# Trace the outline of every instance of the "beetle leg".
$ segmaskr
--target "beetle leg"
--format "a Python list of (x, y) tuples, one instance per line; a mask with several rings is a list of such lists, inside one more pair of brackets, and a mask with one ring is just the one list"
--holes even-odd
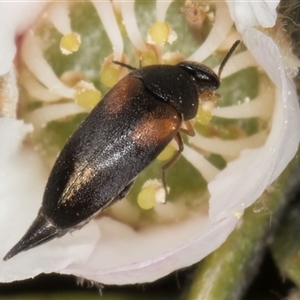
[(171, 158), (171, 160), (166, 163), (166, 164), (162, 166), (162, 182), (165, 190), (166, 196), (168, 193), (165, 176), (166, 170), (174, 164), (179, 158), (184, 148), (184, 146), (180, 133), (183, 133), (190, 136), (194, 136), (195, 134), (193, 127), (189, 121), (184, 121), (185, 127), (187, 128), (180, 128), (174, 138), (178, 145), (178, 150), (175, 155)]
[(179, 130), (180, 132), (190, 136), (194, 136), (195, 135), (195, 131), (194, 131), (193, 127), (189, 121), (184, 121), (185, 127), (187, 128), (180, 128)]
[(178, 150), (172, 158), (166, 164), (162, 166), (162, 182), (165, 190), (166, 196), (168, 193), (165, 177), (165, 174), (166, 170), (174, 164), (179, 158), (184, 148), (183, 142), (181, 136), (179, 132), (178, 131), (174, 138), (178, 145)]

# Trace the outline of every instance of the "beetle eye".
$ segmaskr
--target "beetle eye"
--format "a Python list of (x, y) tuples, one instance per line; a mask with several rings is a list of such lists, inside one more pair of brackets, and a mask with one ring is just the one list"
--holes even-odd
[(209, 90), (213, 91), (218, 89), (220, 85), (220, 81), (218, 77), (211, 69), (204, 65), (199, 63), (186, 61), (188, 62), (183, 62), (179, 64), (178, 65), (186, 70), (192, 77), (196, 82), (196, 87), (199, 93), (200, 93), (204, 90)]

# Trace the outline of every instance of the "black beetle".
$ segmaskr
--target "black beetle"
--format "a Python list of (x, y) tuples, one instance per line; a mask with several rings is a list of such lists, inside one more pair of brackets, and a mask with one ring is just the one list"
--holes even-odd
[[(232, 47), (221, 64), (218, 75), (205, 65), (188, 61), (179, 63), (175, 65), (154, 65), (136, 69), (121, 63), (117, 63), (134, 70), (118, 82), (94, 109), (71, 137), (61, 152), (51, 172), (45, 191), (42, 204), (37, 217), (22, 239), (10, 250), (4, 258), (6, 260), (23, 251), (34, 247), (82, 226), (90, 220), (95, 214), (109, 206), (116, 201), (125, 197), (136, 177), (168, 144), (174, 137), (179, 145), (179, 150), (175, 155), (162, 169), (164, 185), (164, 170), (176, 161), (183, 149), (180, 131), (193, 136), (194, 132), (188, 121), (196, 116), (198, 108), (198, 98), (205, 92), (213, 92), (220, 87), (220, 74), (227, 60), (239, 43), (238, 40)], [(187, 129), (180, 128), (185, 122)]]

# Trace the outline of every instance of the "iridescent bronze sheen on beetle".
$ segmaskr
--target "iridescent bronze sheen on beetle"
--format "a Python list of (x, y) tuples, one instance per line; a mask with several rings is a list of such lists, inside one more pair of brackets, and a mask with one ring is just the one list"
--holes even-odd
[[(52, 170), (47, 183), (42, 204), (37, 217), (22, 239), (12, 248), (4, 258), (6, 260), (21, 252), (63, 235), (86, 224), (94, 215), (118, 200), (124, 198), (132, 185), (136, 176), (161, 153), (174, 137), (179, 145), (179, 150), (171, 160), (163, 168), (163, 183), (165, 169), (177, 160), (183, 148), (179, 131), (193, 135), (193, 131), (187, 122), (196, 116), (198, 108), (198, 98), (204, 92), (213, 92), (220, 87), (220, 71), (240, 41), (233, 45), (222, 64), (218, 75), (205, 65), (188, 61), (179, 63), (173, 66), (169, 65), (153, 65), (134, 70), (116, 84), (104, 98), (92, 111), (71, 137), (61, 152)], [(187, 125), (188, 129), (181, 129), (183, 123)]]

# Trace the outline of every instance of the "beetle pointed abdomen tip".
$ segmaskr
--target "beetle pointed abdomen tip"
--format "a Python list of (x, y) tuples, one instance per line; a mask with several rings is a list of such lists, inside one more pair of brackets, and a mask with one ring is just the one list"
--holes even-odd
[(62, 235), (61, 231), (50, 222), (43, 215), (39, 214), (28, 230), (19, 242), (7, 253), (3, 259), (5, 261), (11, 258), (21, 252), (27, 250), (44, 243), (54, 238)]

